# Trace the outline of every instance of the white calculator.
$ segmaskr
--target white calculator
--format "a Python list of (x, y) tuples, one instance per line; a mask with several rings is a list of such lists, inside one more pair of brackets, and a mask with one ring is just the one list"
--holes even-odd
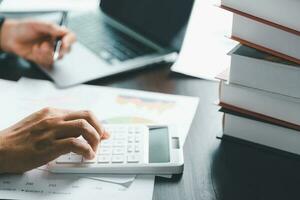
[(178, 135), (177, 128), (174, 126), (157, 126), (135, 125), (117, 125), (104, 125), (104, 127), (110, 134), (110, 138), (106, 140), (101, 141), (96, 157), (92, 160), (87, 160), (75, 153), (70, 153), (59, 157), (48, 165), (51, 172), (58, 173), (95, 173), (118, 174), (178, 174), (183, 172), (184, 161), (183, 156), (182, 144)]

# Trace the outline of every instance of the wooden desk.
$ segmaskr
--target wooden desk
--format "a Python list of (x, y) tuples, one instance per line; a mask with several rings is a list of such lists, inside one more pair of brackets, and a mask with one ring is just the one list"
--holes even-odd
[[(230, 200), (283, 199), (300, 199), (300, 192), (299, 188), (300, 180), (300, 165), (299, 158), (284, 155), (266, 149), (258, 148), (230, 141), (221, 141), (215, 138), (221, 133), (221, 115), (214, 103), (217, 99), (218, 87), (218, 83), (196, 79), (172, 73), (169, 70), (169, 66), (161, 65), (153, 68), (101, 80), (97, 80), (89, 83), (89, 84), (110, 86), (114, 87), (146, 90), (151, 91), (200, 97), (200, 105), (185, 144), (185, 169), (183, 175), (175, 177), (171, 180), (162, 178), (156, 178), (155, 184), (154, 195), (154, 200), (197, 200), (226, 199)], [(0, 78), (4, 78), (12, 80), (16, 80), (22, 76), (43, 79), (48, 79), (40, 71), (35, 68), (28, 66), (22, 67), (22, 63), (12, 57), (7, 59), (0, 61)]]

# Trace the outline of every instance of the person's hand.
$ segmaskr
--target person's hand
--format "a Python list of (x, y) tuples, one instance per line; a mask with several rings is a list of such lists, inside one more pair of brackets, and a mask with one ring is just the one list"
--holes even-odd
[(30, 20), (23, 20), (21, 21), (6, 19), (3, 25), (1, 30), (0, 47), (3, 51), (13, 53), (26, 59), (34, 62), (42, 66), (47, 68), (51, 67), (54, 61), (53, 59), (54, 51), (54, 43), (57, 38), (62, 38), (62, 44), (59, 56), (60, 59), (65, 54), (70, 51), (71, 45), (75, 42), (76, 38), (74, 34), (67, 29), (59, 26), (53, 23)]
[[(48, 163), (61, 155), (73, 152), (81, 155), (88, 159), (93, 159), (99, 144), (102, 139), (107, 139), (109, 135), (101, 126), (99, 122), (91, 112), (85, 111), (72, 112), (70, 111), (51, 108), (45, 108), (33, 114), (14, 125), (0, 132), (0, 173), (21, 173), (30, 170)], [(81, 135), (85, 140), (79, 138)]]

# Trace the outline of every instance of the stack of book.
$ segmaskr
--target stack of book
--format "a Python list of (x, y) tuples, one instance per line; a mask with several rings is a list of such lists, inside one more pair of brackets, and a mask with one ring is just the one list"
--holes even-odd
[(223, 125), (224, 135), (256, 143), (289, 152), (296, 154), (300, 154), (300, 25), (299, 21), (300, 17), (300, 1), (292, 0), (249, 0), (245, 1), (237, 0), (222, 0), (221, 7), (233, 12), (232, 38), (241, 43), (230, 52), (231, 60), (230, 70), (220, 75), (220, 104), (224, 113), (224, 118)]

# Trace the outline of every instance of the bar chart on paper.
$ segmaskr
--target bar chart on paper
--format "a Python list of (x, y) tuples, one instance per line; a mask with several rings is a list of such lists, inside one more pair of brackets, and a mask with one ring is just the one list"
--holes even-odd
[[(158, 99), (145, 98), (133, 96), (120, 95), (116, 97), (116, 104), (120, 105), (121, 106), (131, 105), (137, 108), (138, 109), (143, 109), (149, 112), (151, 111), (159, 113), (163, 113), (167, 110), (174, 108), (176, 106), (176, 102), (174, 101), (156, 100)], [(152, 119), (146, 118), (138, 116), (133, 116), (127, 115), (129, 116), (118, 116), (103, 120), (102, 121), (103, 123), (118, 124), (132, 124), (130, 123), (139, 124), (152, 124), (157, 123)]]

